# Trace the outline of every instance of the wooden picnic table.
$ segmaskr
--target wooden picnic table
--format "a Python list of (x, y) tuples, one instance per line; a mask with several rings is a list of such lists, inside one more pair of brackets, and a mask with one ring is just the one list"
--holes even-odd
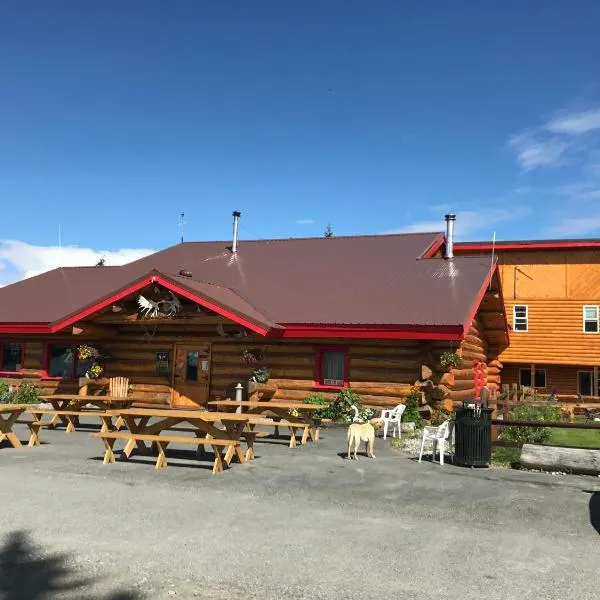
[[(78, 412), (82, 410), (86, 405), (91, 404), (100, 410), (105, 410), (112, 408), (116, 405), (120, 405), (124, 407), (130, 406), (133, 402), (133, 398), (110, 396), (106, 395), (102, 396), (71, 394), (40, 395), (40, 399), (45, 401), (51, 404), (55, 411), (68, 410)], [(47, 426), (51, 428), (55, 427), (58, 420), (68, 428), (70, 424), (64, 415), (56, 414), (50, 421)], [(78, 422), (77, 416), (74, 422)]]
[[(244, 433), (244, 429), (250, 418), (246, 415), (233, 413), (170, 409), (128, 408), (108, 412), (114, 416), (121, 417), (131, 434), (156, 435), (168, 430), (182, 423), (189, 424), (198, 437), (211, 437), (217, 439), (230, 439), (238, 442)], [(239, 446), (230, 448), (225, 456), (225, 461), (229, 464), (234, 452), (241, 463), (246, 462), (246, 458), (253, 459), (252, 438), (247, 440), (249, 451), (246, 456)], [(140, 452), (146, 454), (148, 450), (144, 441), (131, 439), (126, 444), (122, 454), (123, 458), (128, 458), (136, 445)], [(215, 423), (220, 421), (223, 425), (225, 430), (216, 427)]]
[(0, 405), (0, 443), (6, 438), (14, 448), (19, 448), (23, 446), (20, 441), (12, 431), (13, 426), (22, 413), (26, 411), (31, 406), (26, 404), (9, 404), (5, 405)]
[[(225, 400), (221, 401), (212, 401), (207, 404), (227, 408), (235, 408), (240, 407), (247, 410), (240, 414), (252, 415), (258, 415), (269, 412), (275, 415), (279, 419), (283, 420), (282, 426), (287, 426), (291, 429), (290, 447), (295, 447), (295, 436), (294, 423), (301, 427), (306, 426), (306, 431), (313, 442), (318, 442), (319, 438), (319, 427), (313, 416), (323, 406), (298, 402), (286, 402), (269, 400), (265, 401), (246, 401)], [(292, 416), (290, 410), (295, 410), (298, 416)], [(306, 434), (302, 438), (302, 444), (306, 441)]]

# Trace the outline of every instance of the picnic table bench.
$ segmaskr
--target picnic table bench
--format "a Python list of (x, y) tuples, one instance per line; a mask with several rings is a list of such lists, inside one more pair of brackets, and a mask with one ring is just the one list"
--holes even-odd
[[(80, 416), (100, 416), (116, 406), (126, 407), (132, 405), (133, 399), (125, 397), (84, 395), (76, 394), (55, 394), (40, 396), (40, 399), (52, 405), (52, 409), (36, 409), (39, 414), (53, 415), (51, 419), (43, 423), (43, 427), (54, 428), (59, 421), (66, 427), (66, 432), (70, 433), (76, 430)], [(116, 429), (120, 428), (121, 424), (117, 419)], [(95, 408), (85, 408), (90, 404)], [(29, 412), (36, 414), (32, 408)]]
[(68, 410), (42, 409), (32, 408), (27, 411), (33, 415), (36, 420), (40, 425), (47, 427), (51, 425), (51, 420), (42, 420), (43, 415), (51, 415), (65, 418), (67, 422), (65, 433), (71, 433), (76, 431), (76, 427), (79, 423), (78, 421), (79, 417), (98, 417), (102, 423), (101, 432), (109, 431), (113, 429), (112, 420), (112, 416), (105, 411), (98, 411), (90, 410), (86, 411), (80, 410)]
[[(297, 445), (296, 433), (299, 429), (303, 431), (301, 443), (306, 444), (309, 436), (313, 442), (318, 442), (320, 435), (319, 421), (314, 418), (314, 413), (323, 407), (318, 405), (301, 403), (270, 401), (246, 401), (224, 400), (222, 401), (210, 401), (209, 405), (225, 408), (239, 408), (247, 410), (241, 414), (249, 416), (248, 426), (252, 431), (257, 425), (274, 427), (277, 434), (279, 427), (287, 427), (290, 432), (289, 447), (294, 449)], [(274, 416), (273, 420), (266, 418), (265, 413), (270, 413)], [(291, 411), (296, 412), (297, 416), (292, 416)]]
[(225, 439), (215, 439), (208, 437), (190, 437), (167, 435), (134, 434), (130, 432), (108, 432), (93, 433), (92, 437), (99, 438), (103, 440), (105, 447), (104, 464), (114, 463), (115, 459), (113, 449), (115, 442), (119, 440), (150, 442), (156, 445), (159, 454), (154, 468), (159, 469), (165, 468), (167, 464), (166, 449), (170, 443), (201, 445), (210, 445), (213, 450), (215, 457), (212, 472), (215, 473), (222, 472), (225, 466), (229, 466), (228, 462), (224, 460), (222, 448), (233, 448), (234, 452), (240, 443), (239, 440)]
[[(221, 462), (228, 466), (235, 455), (241, 464), (254, 458), (253, 445), (256, 434), (244, 431), (249, 419), (244, 415), (193, 410), (136, 408), (126, 409), (107, 411), (112, 417), (118, 416), (122, 418), (127, 430), (123, 432), (101, 432), (93, 436), (105, 440), (105, 456), (110, 461), (110, 454), (106, 445), (112, 438), (127, 441), (120, 457), (126, 461), (136, 447), (140, 453), (147, 454), (149, 450), (146, 445), (148, 441), (158, 449), (159, 455), (163, 454), (169, 443), (180, 443), (216, 447), (227, 448)], [(190, 431), (195, 433), (197, 437), (172, 436), (171, 431)], [(215, 450), (215, 466), (218, 473), (220, 457), (219, 450)], [(247, 452), (243, 452), (240, 446), (241, 438), (247, 443)], [(166, 454), (159, 463), (159, 469), (166, 465)], [(222, 422), (224, 429), (219, 428), (214, 424)], [(187, 423), (187, 428), (178, 427), (183, 423)]]
[(20, 421), (19, 417), (31, 406), (26, 404), (8, 404), (6, 405), (0, 405), (0, 443), (6, 438), (14, 448), (18, 448), (22, 447), (21, 442), (12, 430), (15, 424), (19, 422), (28, 425), (31, 433), (28, 446), (40, 445), (38, 433), (40, 425), (37, 423), (37, 419), (33, 421)]

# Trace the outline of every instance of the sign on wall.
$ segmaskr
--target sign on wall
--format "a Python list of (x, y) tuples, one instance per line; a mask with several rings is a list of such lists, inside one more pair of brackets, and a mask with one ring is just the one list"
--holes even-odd
[(161, 352), (156, 352), (156, 369), (157, 375), (162, 376), (166, 376), (170, 375), (170, 351), (165, 351)]

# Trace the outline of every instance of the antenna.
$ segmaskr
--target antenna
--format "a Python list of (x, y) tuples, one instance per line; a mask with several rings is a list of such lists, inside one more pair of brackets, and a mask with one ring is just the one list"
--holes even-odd
[(180, 214), (179, 226), (181, 243), (185, 242), (184, 241), (184, 228), (187, 223), (183, 210)]
[(496, 232), (494, 231), (493, 235), (492, 248), (491, 264), (490, 271), (490, 277), (489, 288), (491, 291), (492, 283), (492, 274), (494, 265), (495, 251), (496, 236)]

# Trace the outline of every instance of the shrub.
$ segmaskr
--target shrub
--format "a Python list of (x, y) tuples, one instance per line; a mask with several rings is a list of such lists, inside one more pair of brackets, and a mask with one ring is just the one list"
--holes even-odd
[(430, 423), (434, 426), (438, 426), (447, 420), (452, 420), (454, 417), (454, 411), (448, 411), (444, 408), (440, 408), (433, 411), (431, 415)]
[[(520, 445), (525, 444), (542, 444), (548, 441), (551, 432), (550, 428), (544, 427), (518, 427), (503, 427), (500, 434), (500, 439), (516, 442)], [(521, 405), (512, 409), (509, 414), (511, 420), (544, 421), (559, 421), (561, 418), (561, 412), (560, 407), (541, 407), (529, 405)]]
[(0, 382), (0, 404), (5, 404), (11, 402), (12, 394), (9, 384), (5, 382)]
[(405, 398), (405, 410), (402, 417), (402, 422), (414, 422), (416, 426), (420, 425), (422, 421), (418, 410), (421, 397), (421, 393), (418, 388), (413, 388), (409, 394)]
[(333, 419), (333, 412), (330, 401), (326, 398), (322, 396), (316, 395), (312, 395), (304, 400), (304, 402), (310, 404), (323, 405), (323, 408), (319, 409), (315, 414), (316, 418), (327, 419)]

